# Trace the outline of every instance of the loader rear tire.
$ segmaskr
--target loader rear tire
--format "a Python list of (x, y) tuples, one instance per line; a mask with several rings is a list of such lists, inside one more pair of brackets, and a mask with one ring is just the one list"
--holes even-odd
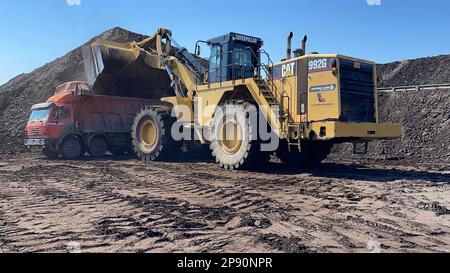
[(169, 109), (155, 106), (147, 106), (140, 110), (140, 111), (134, 120), (132, 128), (132, 142), (134, 150), (138, 158), (148, 161), (154, 161), (158, 160), (163, 161), (167, 161), (175, 159), (180, 152), (181, 148), (181, 142), (174, 141), (171, 134), (172, 125), (176, 122), (175, 118), (171, 117), (171, 113)]
[(296, 146), (292, 146), (289, 152), (287, 141), (283, 141), (280, 146), (277, 152), (277, 155), (283, 163), (292, 166), (318, 165), (324, 161), (330, 153), (333, 147), (333, 143), (328, 141), (303, 141), (301, 144), (301, 153)]
[(270, 158), (269, 153), (265, 153), (261, 151), (261, 143), (258, 139), (257, 130), (257, 124), (252, 124), (250, 117), (257, 114), (256, 107), (247, 102), (241, 101), (231, 101), (219, 106), (213, 118), (213, 122), (210, 133), (211, 142), (210, 147), (213, 156), (218, 164), (225, 169), (232, 170), (257, 167), (268, 162)]

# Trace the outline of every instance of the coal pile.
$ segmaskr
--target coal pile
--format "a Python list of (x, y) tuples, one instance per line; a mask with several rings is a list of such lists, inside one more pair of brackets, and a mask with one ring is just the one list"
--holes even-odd
[[(76, 80), (85, 81), (84, 67), (81, 47), (78, 47), (65, 55), (39, 68), (28, 74), (19, 75), (0, 87), (0, 122), (1, 126), (0, 135), (0, 154), (10, 154), (24, 151), (23, 140), (24, 129), (27, 120), (30, 114), (30, 109), (32, 105), (45, 101), (54, 93), (55, 87), (65, 82)], [(140, 41), (146, 36), (118, 28), (114, 28), (103, 33), (89, 41), (85, 44), (90, 44), (97, 39), (102, 39), (120, 42)]]
[(408, 60), (379, 65), (377, 66), (378, 74), (382, 76), (383, 79), (380, 83), (380, 87), (410, 86), (434, 84), (445, 84), (450, 83), (450, 55), (441, 55), (441, 56), (421, 58), (412, 60)]

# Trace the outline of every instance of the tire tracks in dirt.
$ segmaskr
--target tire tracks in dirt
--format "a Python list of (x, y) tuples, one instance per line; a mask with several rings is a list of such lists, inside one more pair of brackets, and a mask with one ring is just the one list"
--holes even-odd
[(428, 171), (422, 166), (402, 166), (339, 164), (326, 164), (320, 169), (289, 170), (273, 162), (264, 170), (227, 172), (210, 163), (166, 163), (156, 162), (148, 164), (134, 160), (118, 161), (109, 159), (94, 161), (46, 161), (37, 157), (32, 160), (17, 158), (5, 160), (0, 165), (0, 181), (2, 185), (0, 192), (0, 251), (55, 252), (67, 252), (67, 244), (74, 241), (80, 243), (83, 251), (134, 252), (309, 252), (341, 252), (346, 251), (367, 252), (371, 243), (379, 246), (382, 251), (396, 252), (409, 251), (449, 251), (449, 215), (437, 215), (433, 211), (421, 209), (417, 204), (430, 204), (436, 200), (449, 201), (448, 169)]

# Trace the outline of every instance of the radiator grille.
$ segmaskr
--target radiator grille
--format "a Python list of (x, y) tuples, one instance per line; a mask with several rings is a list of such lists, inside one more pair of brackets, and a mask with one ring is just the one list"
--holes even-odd
[(369, 122), (371, 123), (376, 122), (375, 111), (375, 98), (374, 69), (374, 65), (364, 64), (357, 64), (353, 61), (344, 59), (340, 59), (340, 81), (341, 89), (340, 87), (341, 97), (341, 121), (350, 122)]

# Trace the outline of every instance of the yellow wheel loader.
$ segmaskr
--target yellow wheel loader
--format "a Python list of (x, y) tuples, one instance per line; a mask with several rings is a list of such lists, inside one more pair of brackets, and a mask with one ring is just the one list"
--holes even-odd
[[(161, 105), (147, 105), (135, 116), (132, 135), (134, 148), (138, 156), (145, 160), (173, 160), (184, 141), (194, 141), (200, 144), (208, 145), (216, 161), (224, 168), (233, 170), (253, 166), (259, 166), (269, 161), (271, 154), (275, 154), (284, 162), (291, 165), (314, 164), (322, 162), (330, 152), (334, 144), (348, 142), (362, 145), (366, 152), (368, 141), (401, 137), (401, 126), (396, 124), (381, 124), (378, 119), (376, 66), (373, 62), (335, 54), (305, 54), (307, 37), (303, 38), (301, 48), (294, 51), (292, 56), (291, 44), (293, 33), (288, 36), (286, 58), (275, 65), (267, 52), (262, 49), (263, 41), (255, 37), (233, 33), (205, 41), (198, 41), (196, 45), (196, 55), (191, 54), (175, 42), (169, 29), (159, 29), (154, 35), (140, 42), (121, 44), (105, 41), (98, 41), (83, 50), (88, 80), (98, 92), (111, 92), (115, 95), (134, 96), (161, 100)], [(211, 50), (209, 61), (199, 57), (201, 44), (206, 44)]]

